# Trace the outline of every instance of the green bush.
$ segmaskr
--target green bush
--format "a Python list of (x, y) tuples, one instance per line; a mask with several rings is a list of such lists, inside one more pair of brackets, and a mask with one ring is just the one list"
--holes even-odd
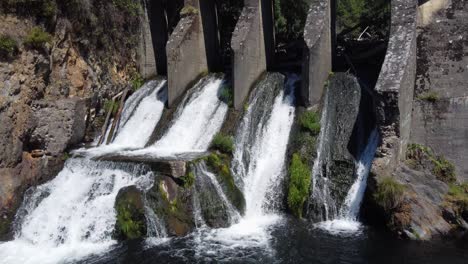
[(223, 135), (222, 133), (218, 133), (214, 138), (211, 144), (211, 146), (212, 148), (220, 151), (227, 154), (232, 154), (234, 150), (234, 144), (233, 139), (231, 136)]
[(299, 123), (302, 128), (309, 131), (314, 135), (318, 135), (320, 131), (321, 126), (320, 125), (320, 118), (317, 112), (310, 111), (306, 111), (299, 116)]
[(231, 87), (227, 85), (225, 85), (221, 88), (219, 98), (220, 96), (220, 100), (224, 102), (231, 107), (232, 107), (233, 103), (233, 92)]
[(390, 15), (391, 10), (390, 1), (386, 0), (339, 0), (337, 4), (337, 19), (338, 31), (351, 33), (351, 37), (356, 37), (368, 27), (367, 32), (370, 32), (373, 36), (378, 35), (385, 36), (388, 34), (390, 25)]
[(449, 191), (446, 197), (447, 201), (452, 204), (455, 210), (459, 215), (463, 213), (464, 212), (468, 212), (468, 182), (459, 185), (453, 184), (450, 185)]
[(0, 57), (9, 58), (9, 57), (13, 57), (17, 51), (18, 47), (17, 43), (14, 39), (10, 37), (5, 35), (1, 35), (0, 38)]
[(384, 177), (377, 185), (377, 189), (373, 196), (377, 204), (381, 206), (384, 210), (389, 211), (395, 209), (400, 205), (403, 200), (405, 190), (405, 186), (397, 181), (391, 177)]
[(420, 144), (415, 144), (413, 143), (408, 145), (407, 150), (406, 157), (406, 161), (407, 165), (417, 169), (418, 166), (424, 167), (425, 163), (424, 161), (429, 161), (432, 166), (431, 170), (434, 175), (440, 180), (447, 183), (452, 183), (456, 181), (455, 165), (442, 156), (436, 156), (431, 148)]
[(112, 3), (117, 7), (122, 10), (123, 10), (128, 13), (132, 16), (138, 16), (140, 13), (140, 8), (141, 8), (140, 4), (138, 0), (112, 0)]
[(29, 33), (26, 37), (25, 42), (24, 40), (25, 45), (26, 45), (32, 48), (38, 49), (42, 49), (46, 43), (50, 43), (52, 40), (52, 38), (50, 34), (46, 32), (40, 27), (34, 27)]
[(285, 43), (302, 38), (307, 17), (309, 8), (309, 4), (310, 0), (274, 0), (275, 36), (278, 43)]
[(433, 103), (434, 103), (439, 100), (439, 96), (437, 92), (433, 91), (429, 91), (429, 92), (424, 93), (418, 96), (417, 98), (420, 100), (427, 101)]
[(301, 157), (297, 154), (293, 154), (292, 160), (289, 169), (289, 176), (290, 174), (288, 193), (287, 202), (288, 200), (288, 206), (295, 216), (301, 218), (305, 201), (309, 198), (309, 192), (311, 181), (311, 175), (310, 168), (302, 161)]
[(134, 91), (138, 90), (140, 88), (144, 85), (144, 80), (140, 74), (138, 73), (137, 73), (132, 77), (131, 82), (131, 84)]
[(188, 188), (192, 187), (195, 182), (195, 174), (191, 171), (184, 176), (180, 178), (183, 182), (183, 184), (184, 188)]

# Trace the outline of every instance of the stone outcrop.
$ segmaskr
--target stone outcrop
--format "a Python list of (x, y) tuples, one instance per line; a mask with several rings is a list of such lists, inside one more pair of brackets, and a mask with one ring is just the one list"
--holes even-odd
[(234, 107), (238, 110), (242, 108), (245, 98), (248, 96), (251, 89), (255, 83), (267, 69), (267, 63), (264, 36), (264, 29), (262, 19), (262, 5), (260, 0), (245, 0), (243, 9), (236, 26), (231, 42), (231, 47), (233, 51), (233, 67), (232, 71), (233, 77), (234, 99)]
[(328, 0), (315, 0), (310, 3), (310, 8), (304, 30), (304, 38), (306, 45), (304, 50), (303, 69), (302, 75), (303, 79), (300, 94), (300, 99), (305, 106), (311, 106), (319, 103), (322, 96), (325, 84), (332, 69), (332, 58), (331, 21), (331, 2)]
[(204, 34), (199, 0), (186, 0), (181, 19), (171, 35), (166, 47), (168, 70), (168, 104), (170, 108), (175, 103), (186, 90), (192, 84), (202, 75), (208, 73), (208, 63), (207, 59)]

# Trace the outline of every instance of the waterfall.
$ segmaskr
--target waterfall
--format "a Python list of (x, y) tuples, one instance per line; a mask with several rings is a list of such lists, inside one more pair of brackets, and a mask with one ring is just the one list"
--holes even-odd
[[(130, 97), (124, 107), (122, 118), (115, 140), (111, 145), (98, 147), (88, 151), (82, 150), (83, 158), (72, 158), (67, 161), (62, 171), (52, 180), (42, 185), (29, 189), (25, 195), (23, 202), (16, 215), (14, 226), (14, 240), (0, 244), (1, 263), (56, 263), (71, 262), (92, 254), (98, 254), (106, 251), (117, 242), (112, 239), (116, 215), (114, 208), (115, 199), (120, 189), (134, 184), (140, 189), (145, 190), (153, 185), (153, 173), (143, 165), (134, 165), (105, 162), (97, 162), (90, 159), (94, 154), (109, 151), (109, 148), (136, 147), (144, 146), (161, 116), (166, 96), (164, 87), (165, 82), (152, 81), (148, 83)], [(165, 231), (157, 224), (157, 218), (150, 217), (154, 220), (149, 222), (149, 234), (163, 236)]]
[(327, 141), (330, 128), (327, 105), (328, 103), (328, 95), (326, 92), (324, 101), (324, 105), (320, 122), (321, 128), (319, 135), (317, 151), (317, 156), (314, 162), (312, 172), (312, 181), (311, 190), (312, 194), (309, 199), (309, 203), (312, 202), (319, 206), (318, 213), (322, 216), (322, 220), (329, 220), (335, 218), (338, 212), (337, 211), (336, 204), (330, 193), (330, 185), (329, 178), (323, 174), (326, 169), (326, 160), (328, 157), (326, 149), (328, 145)]
[(210, 76), (200, 80), (184, 99), (175, 114), (172, 124), (160, 140), (153, 145), (147, 148), (138, 151), (126, 152), (127, 155), (145, 155), (168, 156), (180, 153), (197, 152), (203, 152), (207, 150), (214, 136), (222, 126), (229, 107), (223, 102), (219, 98), (220, 89), (222, 89), (223, 79)]
[[(98, 156), (114, 152), (125, 149), (130, 149), (141, 148), (145, 146), (159, 121), (162, 115), (167, 97), (167, 92), (166, 81), (158, 81), (154, 80), (148, 82), (135, 92), (126, 100), (121, 116), (118, 128), (114, 139), (111, 144), (89, 149), (80, 149), (73, 152), (89, 156)], [(110, 126), (106, 133), (105, 138), (109, 136)]]
[(340, 210), (339, 214), (336, 218), (318, 224), (319, 227), (334, 233), (344, 233), (355, 232), (359, 230), (361, 225), (358, 221), (358, 217), (360, 208), (367, 184), (367, 180), (379, 141), (379, 135), (377, 129), (374, 129), (371, 133), (367, 144), (356, 165), (356, 174), (357, 176), (355, 181), (349, 190), (345, 199), (345, 201)]
[(276, 206), (282, 201), (277, 194), (282, 192), (281, 184), (286, 173), (285, 166), (285, 159), (289, 136), (295, 114), (293, 87), (298, 79), (295, 75), (289, 77), (284, 90), (284, 78), (279, 74), (268, 74), (266, 78), (253, 90), (248, 102), (248, 106), (235, 137), (235, 148), (231, 168), (234, 174), (237, 184), (243, 191), (246, 202), (246, 209), (245, 214), (239, 221), (228, 228), (214, 229), (199, 233), (195, 238), (197, 251), (203, 252), (207, 250), (230, 250), (248, 247), (255, 248), (260, 247), (264, 249), (268, 248), (270, 239), (270, 227), (281, 219)]

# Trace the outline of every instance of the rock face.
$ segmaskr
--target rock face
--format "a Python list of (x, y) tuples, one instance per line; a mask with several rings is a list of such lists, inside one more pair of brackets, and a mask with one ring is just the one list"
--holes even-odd
[(85, 120), (86, 116), (86, 105), (84, 100), (78, 99), (65, 99), (57, 101), (34, 101), (32, 105), (33, 119), (36, 123), (29, 142), (28, 147), (36, 149), (45, 149), (53, 155), (60, 155), (68, 148), (79, 143), (84, 139), (86, 124)]
[[(98, 126), (105, 98), (112, 97), (137, 74), (135, 61), (136, 41), (140, 26), (138, 17), (131, 15), (133, 10), (123, 7), (112, 1), (97, 1), (91, 0), (82, 5), (76, 5), (77, 2), (62, 2), (53, 0), (48, 2), (54, 7), (50, 16), (46, 16), (41, 7), (44, 1), (29, 1), (25, 2), (11, 1), (0, 6), (0, 35), (14, 39), (17, 45), (17, 51), (10, 59), (0, 58), (0, 240), (7, 238), (10, 230), (9, 225), (26, 189), (51, 179), (62, 169), (66, 156), (64, 152), (69, 148), (81, 142), (85, 135), (85, 129), (91, 131)], [(25, 42), (32, 29), (37, 27), (49, 34), (50, 40), (32, 47)], [(112, 25), (116, 30), (107, 30), (104, 25)]]

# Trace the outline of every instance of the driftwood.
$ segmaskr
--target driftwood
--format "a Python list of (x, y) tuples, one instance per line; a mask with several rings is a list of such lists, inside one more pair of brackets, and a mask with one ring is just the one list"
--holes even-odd
[(115, 136), (116, 128), (117, 126), (120, 122), (120, 118), (124, 107), (125, 101), (125, 100), (130, 89), (130, 86), (127, 86), (123, 93), (124, 94), (120, 93), (121, 95), (118, 111), (116, 114), (112, 123), (111, 129), (108, 137), (107, 138), (107, 142), (105, 143), (109, 144), (111, 143)]
[[(100, 138), (98, 142), (98, 146), (102, 144), (106, 139), (106, 134), (109, 124), (110, 119), (112, 115), (113, 109), (113, 107), (110, 108), (112, 109), (109, 109), (103, 126), (101, 130), (101, 134)], [(115, 101), (125, 92), (119, 92), (118, 94), (113, 97), (112, 98), (112, 105), (114, 105)], [(127, 92), (127, 89), (126, 90)]]

